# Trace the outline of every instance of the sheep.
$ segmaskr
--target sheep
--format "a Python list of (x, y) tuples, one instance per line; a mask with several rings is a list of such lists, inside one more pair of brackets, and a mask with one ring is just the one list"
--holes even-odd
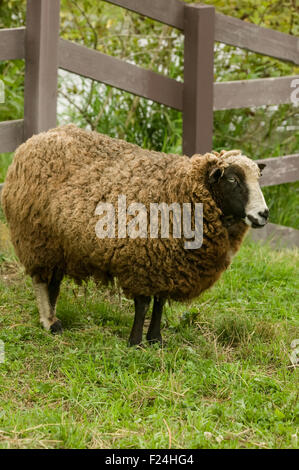
[[(229, 266), (249, 227), (257, 228), (266, 225), (269, 211), (258, 183), (262, 168), (237, 150), (196, 154), (190, 157), (145, 150), (136, 145), (95, 132), (84, 130), (70, 124), (33, 136), (18, 148), (7, 174), (2, 194), (2, 205), (10, 230), (12, 243), (18, 256), (26, 271), (32, 278), (42, 325), (48, 330), (59, 333), (63, 328), (56, 314), (56, 304), (62, 279), (67, 275), (80, 283), (89, 277), (106, 284), (115, 279), (127, 297), (134, 299), (135, 317), (129, 340), (130, 345), (141, 344), (144, 321), (152, 296), (154, 300), (151, 321), (146, 337), (149, 342), (162, 342), (160, 326), (163, 307), (167, 299), (182, 301), (193, 299), (212, 286)], [(152, 204), (189, 204), (192, 226), (195, 232), (195, 206), (203, 203), (202, 245), (194, 249), (186, 248), (186, 237), (170, 234), (168, 238), (147, 236), (149, 228), (139, 237), (119, 235), (123, 213), (119, 207), (118, 220), (114, 219), (113, 236), (98, 237), (96, 229), (98, 224), (108, 213), (99, 209), (99, 204), (118, 206), (120, 195), (126, 198), (127, 204), (138, 203), (149, 212)], [(170, 225), (174, 230), (175, 218), (170, 210)], [(132, 212), (125, 221), (134, 220)], [(159, 223), (161, 228), (161, 213)]]

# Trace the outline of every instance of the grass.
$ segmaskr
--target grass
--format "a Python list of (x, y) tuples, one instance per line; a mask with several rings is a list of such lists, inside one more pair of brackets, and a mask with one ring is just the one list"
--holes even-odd
[(230, 268), (214, 288), (189, 305), (173, 303), (166, 308), (162, 332), (166, 345), (162, 348), (145, 345), (142, 349), (128, 348), (127, 342), (133, 318), (133, 304), (114, 290), (110, 291), (97, 287), (92, 281), (78, 288), (71, 280), (65, 279), (58, 305), (58, 314), (65, 327), (63, 336), (54, 336), (41, 329), (31, 283), (12, 255), (2, 254), (0, 284), (0, 338), (5, 344), (5, 362), (0, 365), (0, 448), (193, 448), (297, 448), (298, 412), (298, 371), (290, 362), (291, 342), (299, 337), (298, 318), (298, 250), (276, 251), (246, 242)]

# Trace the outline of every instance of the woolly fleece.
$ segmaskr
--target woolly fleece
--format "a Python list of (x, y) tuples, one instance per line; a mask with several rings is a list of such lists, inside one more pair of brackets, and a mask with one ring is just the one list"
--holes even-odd
[[(212, 198), (207, 185), (207, 173), (215, 166), (224, 168), (231, 162), (241, 165), (245, 157), (236, 152), (230, 152), (226, 157), (224, 152), (188, 157), (145, 150), (135, 145), (94, 132), (89, 132), (72, 125), (66, 125), (32, 137), (17, 149), (13, 162), (8, 171), (2, 194), (2, 205), (10, 228), (11, 238), (17, 254), (30, 276), (38, 275), (42, 281), (49, 282), (54, 268), (60, 268), (67, 275), (79, 282), (91, 276), (105, 283), (116, 277), (126, 296), (161, 296), (179, 300), (186, 300), (197, 296), (215, 282), (229, 265), (233, 254), (238, 250), (248, 227), (241, 221), (228, 228), (223, 225), (221, 212)], [(99, 239), (94, 231), (100, 216), (94, 214), (98, 202), (112, 202), (115, 208), (120, 194), (126, 195), (128, 205), (132, 202), (142, 202), (149, 211), (150, 202), (165, 203), (203, 202), (204, 235), (202, 248), (187, 251), (184, 247), (185, 238), (153, 239), (149, 238)]]

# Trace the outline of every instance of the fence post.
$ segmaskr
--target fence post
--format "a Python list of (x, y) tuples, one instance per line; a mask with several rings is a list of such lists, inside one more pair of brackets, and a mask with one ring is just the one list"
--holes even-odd
[(213, 120), (213, 96), (214, 74), (213, 70), (214, 46), (214, 34), (215, 12), (214, 7), (206, 5), (193, 5), (192, 4), (184, 6), (184, 31), (185, 35), (184, 54), (184, 78), (183, 101), (183, 154), (191, 156), (195, 153), (204, 153), (212, 150)]
[(24, 139), (26, 140), (34, 134), (44, 131), (56, 126), (57, 100), (58, 50), (59, 32), (60, 0), (27, 0), (27, 9), (25, 43), (25, 77), (24, 100)]

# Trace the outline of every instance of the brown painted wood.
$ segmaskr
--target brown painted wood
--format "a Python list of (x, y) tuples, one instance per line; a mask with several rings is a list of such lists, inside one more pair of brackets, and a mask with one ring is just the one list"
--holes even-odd
[(6, 121), (0, 122), (0, 153), (12, 152), (24, 141), (23, 134), (23, 120), (14, 120), (10, 121)]
[(21, 27), (22, 28), (0, 29), (0, 60), (8, 60), (23, 59), (25, 56), (24, 40), (25, 36), (25, 28)]
[(214, 84), (214, 110), (220, 110), (246, 107), (257, 106), (290, 103), (291, 101), (291, 94), (293, 90), (291, 84), (294, 79), (299, 79), (299, 75), (295, 75), (293, 76), (247, 80), (224, 82), (219, 82)]
[(183, 153), (190, 156), (196, 153), (204, 153), (212, 149), (213, 117), (213, 68), (214, 46), (214, 23), (215, 11), (213, 7), (205, 5), (185, 5), (185, 19), (184, 26), (185, 34), (184, 57), (184, 78), (183, 101)]
[(63, 69), (101, 82), (163, 104), (176, 109), (182, 109), (182, 92), (183, 84), (169, 78), (125, 62), (119, 59), (71, 42), (60, 39), (59, 46), (59, 66)]
[(184, 3), (179, 0), (109, 0), (104, 0), (110, 3), (122, 7), (145, 16), (174, 27), (183, 30), (184, 26)]
[(217, 12), (215, 24), (215, 40), (221, 42), (238, 47), (250, 50), (254, 52), (299, 64), (299, 38), (270, 29), (258, 26), (252, 23), (218, 13)]
[(57, 85), (58, 65), (59, 13), (60, 15), (60, 0), (27, 0), (27, 18), (25, 40), (25, 58), (26, 62), (25, 77), (24, 104), (24, 135), (26, 139), (35, 134), (56, 126)]
[(295, 182), (299, 180), (299, 154), (293, 154), (280, 157), (268, 158), (256, 161), (258, 163), (262, 163), (266, 164), (266, 168), (263, 171), (263, 175), (260, 181), (261, 186), (270, 186), (284, 183), (288, 183)]
[(290, 248), (299, 247), (299, 230), (293, 228), (275, 224), (269, 223), (262, 229), (251, 229), (248, 235), (248, 238), (256, 242), (268, 243), (274, 248)]

